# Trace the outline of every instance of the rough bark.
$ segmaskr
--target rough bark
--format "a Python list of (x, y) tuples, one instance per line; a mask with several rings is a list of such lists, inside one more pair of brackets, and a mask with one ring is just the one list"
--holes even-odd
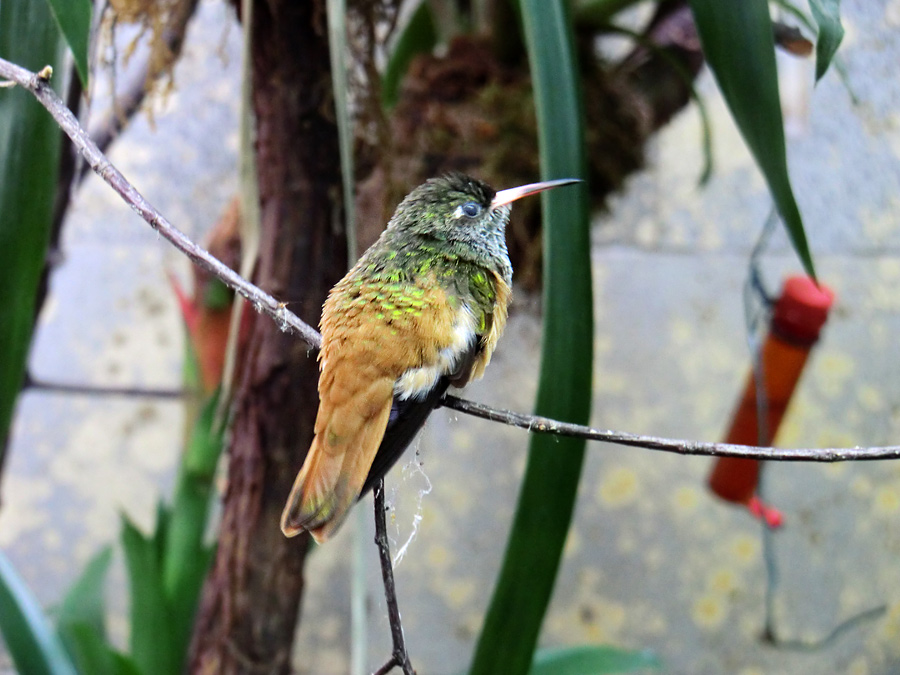
[[(283, 333), (267, 318), (255, 317), (236, 399), (223, 518), (216, 560), (205, 586), (190, 657), (193, 673), (289, 673), (292, 642), (303, 583), (302, 572), (308, 541), (305, 536), (287, 540), (279, 530), (279, 517), (295, 474), (308, 447), (317, 406), (317, 363), (301, 342)], [(289, 302), (292, 310), (314, 325), (327, 292), (346, 269), (346, 238), (333, 225), (340, 222), (340, 178), (336, 128), (333, 117), (324, 0), (254, 2), (253, 56), (254, 100), (258, 128), (257, 147), (262, 223), (261, 249), (255, 280), (266, 291)]]

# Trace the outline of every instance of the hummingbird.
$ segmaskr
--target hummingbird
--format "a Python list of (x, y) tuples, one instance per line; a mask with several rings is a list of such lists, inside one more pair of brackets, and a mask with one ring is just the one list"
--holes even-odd
[(321, 322), (319, 405), (312, 444), (293, 485), (281, 518), (281, 531), (290, 538), (306, 530), (321, 544), (340, 527), (355, 502), (378, 482), (396, 462), (450, 386), (460, 387), (482, 376), (506, 323), (513, 272), (504, 235), (513, 201), (548, 189), (579, 182), (575, 179), (552, 180), (496, 191), (484, 182), (457, 172), (423, 182), (401, 201), (380, 237), (331, 291), (323, 307)]

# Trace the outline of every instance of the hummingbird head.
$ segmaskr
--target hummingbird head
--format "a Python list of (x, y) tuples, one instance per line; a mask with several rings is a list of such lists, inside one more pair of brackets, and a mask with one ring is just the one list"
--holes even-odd
[(406, 196), (397, 208), (388, 227), (444, 241), (469, 240), (483, 236), (489, 230), (502, 229), (505, 225), (504, 215), (508, 216), (508, 210), (492, 213), (491, 204), (496, 191), (484, 182), (460, 173), (450, 173), (443, 176), (430, 179), (416, 188)]
[(581, 182), (576, 179), (562, 179), (530, 184), (497, 192), (484, 182), (460, 173), (450, 173), (443, 176), (430, 179), (416, 188), (400, 203), (388, 225), (388, 229), (419, 236), (435, 241), (479, 262), (502, 261), (508, 266), (508, 256), (505, 238), (505, 229), (508, 222), (512, 201), (558, 186)]

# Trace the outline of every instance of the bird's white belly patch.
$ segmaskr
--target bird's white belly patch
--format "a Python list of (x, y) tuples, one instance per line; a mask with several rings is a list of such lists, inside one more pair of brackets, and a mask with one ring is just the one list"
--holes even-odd
[(422, 397), (432, 389), (442, 375), (452, 372), (460, 358), (468, 349), (476, 337), (476, 319), (469, 305), (465, 304), (459, 310), (453, 325), (452, 342), (448, 347), (440, 351), (436, 362), (422, 367), (407, 370), (394, 384), (394, 394), (401, 400)]

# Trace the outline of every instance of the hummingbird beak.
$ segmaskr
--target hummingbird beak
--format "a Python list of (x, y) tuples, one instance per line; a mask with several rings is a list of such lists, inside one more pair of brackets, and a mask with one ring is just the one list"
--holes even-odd
[(496, 193), (491, 204), (491, 209), (493, 209), (509, 204), (524, 197), (557, 187), (583, 182), (581, 179), (558, 179), (529, 184), (517, 187), (502, 190)]

